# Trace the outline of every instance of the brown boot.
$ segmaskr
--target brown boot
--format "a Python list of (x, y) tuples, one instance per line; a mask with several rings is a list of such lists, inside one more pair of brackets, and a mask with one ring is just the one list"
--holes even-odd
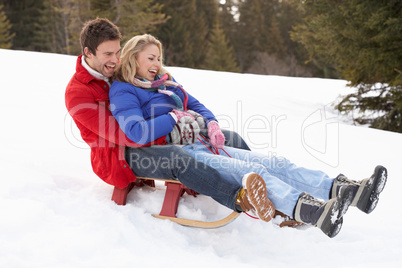
[(271, 201), (268, 199), (266, 185), (262, 177), (255, 173), (248, 173), (243, 178), (243, 188), (238, 192), (236, 203), (241, 206), (242, 210), (246, 212), (250, 211), (257, 215), (261, 220), (268, 222), (273, 218), (275, 213), (275, 209)]

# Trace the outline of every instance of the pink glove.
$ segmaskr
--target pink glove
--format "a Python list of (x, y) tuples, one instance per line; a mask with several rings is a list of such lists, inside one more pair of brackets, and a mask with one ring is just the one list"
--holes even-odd
[(222, 149), (224, 147), (225, 139), (224, 135), (220, 129), (219, 125), (218, 124), (216, 121), (212, 121), (208, 123), (207, 127), (208, 131), (208, 135), (210, 139), (210, 144), (218, 148), (218, 149)]
[(173, 113), (176, 115), (177, 119), (177, 121), (181, 120), (179, 119), (185, 116), (191, 117), (194, 121), (195, 120), (194, 116), (186, 112), (177, 110), (173, 109), (175, 110), (172, 110), (172, 114)]

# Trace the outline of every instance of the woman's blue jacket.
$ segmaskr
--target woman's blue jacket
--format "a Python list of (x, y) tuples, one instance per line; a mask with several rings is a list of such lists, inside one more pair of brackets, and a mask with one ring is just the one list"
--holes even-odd
[[(173, 130), (173, 127), (176, 123), (175, 119), (168, 113), (177, 108), (174, 100), (166, 94), (150, 91), (134, 86), (133, 84), (121, 82), (115, 80), (112, 85), (109, 92), (111, 111), (118, 122), (122, 130), (127, 136), (132, 141), (139, 144), (144, 145), (168, 134)], [(188, 97), (187, 108), (196, 112), (202, 115), (207, 124), (212, 120), (216, 120), (214, 114), (195, 98), (187, 93)], [(184, 95), (179, 88), (167, 85), (166, 89), (171, 91), (180, 97), (184, 103)]]

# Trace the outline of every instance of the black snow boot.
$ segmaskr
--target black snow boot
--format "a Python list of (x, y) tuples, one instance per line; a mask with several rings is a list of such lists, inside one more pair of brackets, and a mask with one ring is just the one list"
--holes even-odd
[(349, 187), (341, 187), (338, 196), (326, 202), (315, 198), (306, 193), (301, 193), (294, 210), (294, 218), (296, 221), (315, 226), (321, 229), (328, 237), (335, 237), (339, 232), (343, 223), (343, 216), (346, 212), (353, 199), (353, 190)]
[(345, 176), (341, 174), (335, 179), (330, 193), (330, 199), (336, 197), (341, 187), (344, 186), (350, 187), (353, 191), (353, 195), (354, 197), (351, 205), (356, 207), (362, 211), (368, 214), (374, 210), (377, 205), (379, 199), (379, 195), (383, 190), (385, 186), (387, 179), (387, 169), (382, 166), (377, 166), (374, 171), (370, 178), (364, 179), (360, 181), (356, 181), (350, 180)]

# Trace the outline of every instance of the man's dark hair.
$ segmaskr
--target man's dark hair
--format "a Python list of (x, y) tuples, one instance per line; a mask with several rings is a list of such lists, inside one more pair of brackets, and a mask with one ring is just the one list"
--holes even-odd
[(117, 40), (121, 40), (121, 34), (117, 26), (107, 19), (103, 18), (96, 18), (96, 19), (88, 21), (85, 23), (80, 35), (80, 38), (82, 53), (86, 57), (84, 50), (86, 46), (92, 54), (96, 55), (96, 50), (99, 45), (104, 41)]

